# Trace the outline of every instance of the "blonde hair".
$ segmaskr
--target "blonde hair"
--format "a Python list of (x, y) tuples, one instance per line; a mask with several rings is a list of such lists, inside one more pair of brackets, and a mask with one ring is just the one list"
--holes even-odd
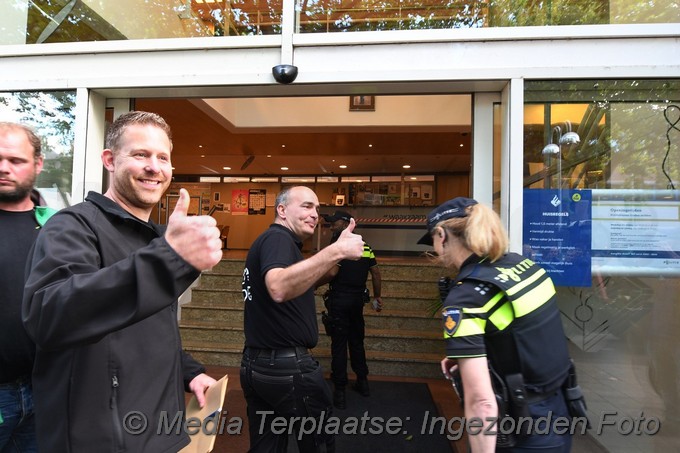
[(498, 215), (490, 208), (482, 204), (477, 204), (466, 207), (467, 217), (453, 218), (441, 222), (436, 225), (445, 230), (447, 234), (451, 234), (459, 238), (463, 245), (477, 255), (483, 257), (487, 257), (491, 262), (495, 262), (507, 252), (509, 242), (507, 233)]

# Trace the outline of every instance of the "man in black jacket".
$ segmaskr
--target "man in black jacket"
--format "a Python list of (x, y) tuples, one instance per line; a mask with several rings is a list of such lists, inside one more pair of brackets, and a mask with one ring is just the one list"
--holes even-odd
[(37, 434), (39, 451), (56, 452), (128, 451), (133, 452), (176, 452), (190, 442), (183, 429), (175, 429), (171, 422), (179, 415), (183, 421), (184, 390), (192, 390), (203, 406), (205, 390), (216, 381), (204, 373), (205, 369), (182, 350), (177, 323), (177, 299), (203, 271), (217, 264), (221, 258), (221, 243), (214, 219), (206, 216), (186, 216), (190, 198), (184, 189), (165, 229), (149, 221), (151, 212), (171, 182), (171, 134), (167, 123), (157, 115), (144, 112), (130, 112), (118, 118), (108, 129), (102, 161), (111, 178), (111, 185), (104, 195), (90, 192), (85, 201), (56, 213), (44, 227), (35, 244), (24, 293), (23, 320), (27, 331), (38, 346), (33, 374)]

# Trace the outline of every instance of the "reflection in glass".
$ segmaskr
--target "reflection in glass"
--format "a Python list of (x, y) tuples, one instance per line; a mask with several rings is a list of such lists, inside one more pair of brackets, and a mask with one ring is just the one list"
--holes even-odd
[[(581, 80), (577, 81), (525, 81), (524, 138), (524, 187), (533, 190), (553, 189), (592, 190), (592, 204), (588, 222), (592, 227), (592, 242), (580, 251), (592, 257), (592, 281), (588, 287), (558, 287), (558, 303), (565, 328), (595, 428), (590, 434), (595, 442), (612, 452), (676, 450), (680, 418), (680, 358), (675, 347), (680, 340), (680, 308), (676, 296), (680, 291), (680, 189), (680, 80)], [(662, 427), (653, 435), (642, 433), (638, 435), (619, 429), (634, 419), (643, 419), (641, 426), (651, 428)], [(569, 124), (578, 135), (580, 142), (560, 140)], [(556, 145), (557, 153), (544, 153), (552, 145)], [(603, 420), (614, 420), (615, 426), (603, 425)], [(557, 230), (553, 236), (558, 242), (562, 235)]]
[(75, 91), (53, 92), (0, 92), (0, 120), (18, 122), (31, 126), (42, 139), (42, 150), (44, 157), (44, 166), (36, 182), (36, 186), (51, 207), (60, 208), (69, 205), (72, 187), (73, 158), (74, 148), (75, 103), (76, 95)]
[(668, 4), (636, 2), (618, 2), (579, 0), (549, 0), (545, 2), (537, 2), (532, 0), (448, 1), (417, 0), (387, 1), (297, 0), (298, 31), (304, 33), (363, 31), (500, 27), (638, 23), (672, 23), (680, 21), (680, 11)]
[[(679, 159), (667, 159), (668, 152), (667, 131), (673, 129), (665, 117), (674, 114), (672, 99), (680, 99), (680, 81), (649, 81), (584, 81), (562, 82), (527, 82), (525, 113), (525, 187), (539, 188), (558, 187), (558, 158), (563, 166), (561, 176), (564, 187), (572, 188), (643, 189), (675, 189), (680, 176)], [(579, 143), (563, 144), (560, 154), (552, 156), (541, 151), (554, 139), (553, 131), (555, 127), (567, 128), (567, 123), (581, 139)], [(675, 139), (676, 146), (680, 139)]]
[(168, 38), (181, 38), (241, 35), (278, 34), (281, 30), (282, 0), (273, 0), (261, 2), (255, 0), (239, 1), (211, 0), (121, 0), (117, 1), (91, 0), (4, 0), (11, 3), (0, 8), (9, 8), (6, 17), (0, 21), (0, 30), (5, 31), (0, 37), (0, 44), (28, 44), (39, 43)]
[[(281, 34), (283, 0), (4, 0), (0, 9), (0, 44), (31, 44), (35, 43), (170, 38), (212, 37)], [(550, 0), (543, 2), (528, 0), (452, 1), (424, 0), (351, 1), (343, 0), (295, 0), (296, 33), (318, 33), (360, 31), (447, 29), (498, 27), (653, 23), (680, 23), (680, 11), (672, 1), (650, 2), (612, 2), (600, 0)]]

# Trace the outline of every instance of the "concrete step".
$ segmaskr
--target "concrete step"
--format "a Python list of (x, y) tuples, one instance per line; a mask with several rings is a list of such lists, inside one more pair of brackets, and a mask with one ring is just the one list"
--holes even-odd
[[(206, 289), (199, 286), (192, 289), (192, 304), (196, 304), (213, 307), (220, 307), (243, 308), (243, 297), (240, 288), (228, 289)], [(438, 306), (439, 299), (438, 295), (423, 298), (421, 297), (397, 297), (389, 296), (383, 297), (383, 301), (385, 308), (385, 312), (406, 310), (428, 314), (440, 311), (432, 307)], [(317, 302), (317, 310), (321, 312), (324, 308), (320, 291), (316, 296)]]
[(210, 272), (242, 276), (245, 265), (245, 259), (222, 259)]
[[(367, 306), (364, 310), (364, 317), (366, 328), (372, 328), (397, 331), (403, 329), (424, 331), (424, 332), (440, 330), (441, 322), (439, 317), (430, 316), (426, 311), (414, 310), (396, 310), (390, 307), (387, 299), (385, 309), (377, 313)], [(181, 321), (190, 321), (214, 323), (219, 326), (223, 323), (243, 323), (243, 304), (238, 305), (237, 303), (229, 304), (205, 303), (192, 302), (187, 304), (183, 304), (181, 308)], [(323, 308), (320, 302), (316, 307), (319, 314)]]
[[(440, 377), (439, 363), (444, 353), (444, 345), (441, 339), (441, 322), (437, 306), (439, 299), (437, 280), (446, 273), (425, 258), (420, 263), (380, 263), (384, 309), (381, 313), (374, 312), (368, 305), (365, 309), (366, 335), (365, 342), (368, 362), (372, 375), (427, 377)], [(199, 285), (192, 289), (191, 303), (181, 305), (181, 317), (180, 328), (184, 347), (203, 363), (224, 366), (239, 366), (244, 342), (243, 327), (243, 310), (244, 306), (241, 284), (244, 260), (221, 260), (212, 271), (203, 273)], [(330, 338), (326, 335), (319, 316), (318, 320), (321, 331), (318, 345), (314, 352), (317, 359), (329, 370), (330, 364)], [(322, 298), (327, 286), (318, 289), (316, 295), (317, 314), (325, 309)], [(370, 277), (367, 282), (370, 290), (371, 284)]]
[[(382, 297), (415, 297), (419, 298), (438, 297), (437, 279), (429, 280), (406, 280), (392, 279), (389, 274), (382, 272)], [(209, 289), (218, 289), (241, 290), (242, 276), (238, 275), (224, 274), (212, 272), (210, 273), (204, 273), (201, 277), (199, 288), (204, 290)], [(373, 292), (369, 281), (368, 286), (372, 294)]]
[[(401, 330), (366, 328), (364, 341), (366, 350), (383, 351), (421, 352), (434, 353), (444, 352), (444, 345), (441, 339), (441, 333), (437, 331), (425, 332), (405, 329)], [(200, 342), (220, 344), (244, 344), (244, 336), (242, 322), (207, 322), (182, 320), (179, 325), (183, 343), (193, 343)], [(323, 332), (319, 333), (319, 346), (330, 348), (330, 337)]]
[(243, 295), (240, 285), (238, 288), (226, 289), (207, 289), (199, 286), (192, 289), (191, 303), (214, 306), (215, 307), (230, 307), (243, 309)]
[[(384, 376), (417, 377), (437, 378), (442, 376), (439, 363), (443, 357), (443, 353), (416, 353), (366, 350), (367, 362), (371, 375)], [(192, 355), (199, 362), (218, 366), (239, 367), (242, 355), (243, 343), (217, 343), (185, 341), (183, 345), (184, 349)], [(322, 365), (326, 372), (330, 372), (330, 349), (319, 346), (312, 351), (314, 356)], [(349, 364), (347, 370), (351, 370)]]
[[(388, 277), (395, 280), (411, 280), (432, 281), (436, 282), (439, 277), (448, 274), (442, 268), (433, 261), (425, 257), (414, 257), (410, 259), (408, 263), (383, 261), (378, 257), (379, 266), (382, 274), (387, 274)], [(245, 265), (245, 259), (223, 259), (210, 271), (205, 274), (215, 273), (241, 276)]]

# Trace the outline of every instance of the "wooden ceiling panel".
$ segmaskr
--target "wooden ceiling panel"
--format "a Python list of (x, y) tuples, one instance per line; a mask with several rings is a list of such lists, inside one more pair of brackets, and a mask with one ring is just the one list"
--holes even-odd
[[(463, 129), (449, 132), (435, 131), (411, 130), (402, 126), (371, 131), (360, 127), (345, 131), (307, 132), (304, 127), (291, 129), (287, 132), (266, 130), (244, 133), (232, 133), (186, 99), (137, 99), (135, 109), (155, 112), (165, 118), (173, 132), (173, 163), (176, 175), (246, 175), (258, 174), (281, 175), (356, 174), (369, 175), (392, 174), (423, 174), (447, 172), (466, 172), (470, 170), (471, 131)], [(244, 172), (239, 169), (247, 157), (255, 156), (253, 163)], [(401, 167), (406, 164), (412, 165), (408, 171)], [(347, 165), (348, 169), (339, 169), (340, 164)], [(289, 171), (280, 170), (285, 166)], [(224, 170), (225, 165), (232, 170)]]

